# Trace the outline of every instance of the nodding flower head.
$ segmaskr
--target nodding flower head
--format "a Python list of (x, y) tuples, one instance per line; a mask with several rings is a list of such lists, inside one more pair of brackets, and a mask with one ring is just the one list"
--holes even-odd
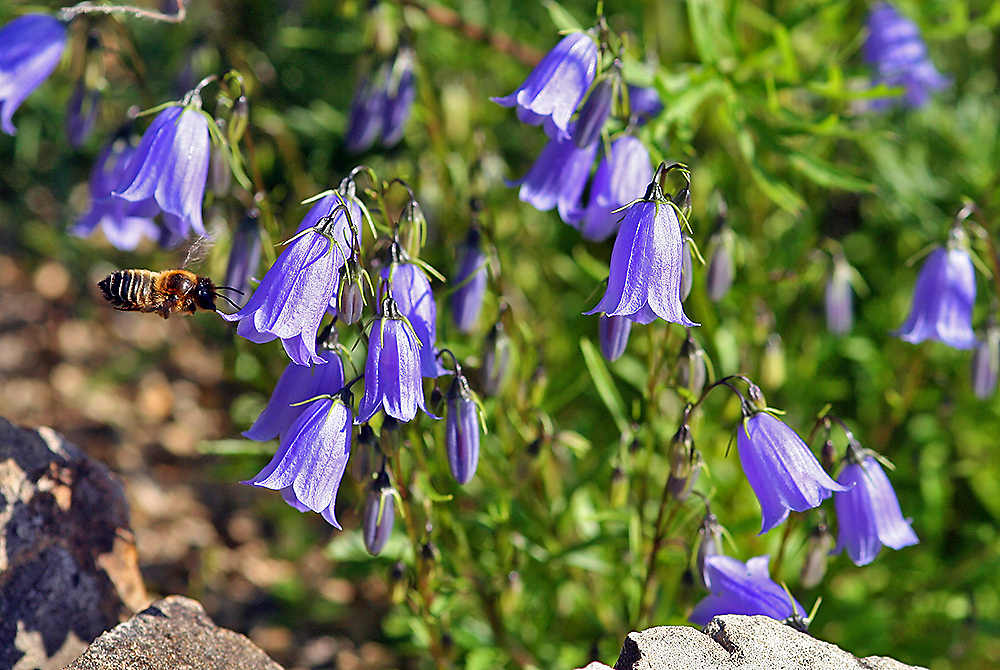
[(595, 142), (581, 149), (570, 139), (554, 138), (549, 140), (528, 172), (520, 181), (519, 198), (540, 211), (548, 211), (557, 207), (560, 215), (564, 222), (575, 225), (583, 215), (580, 203), (599, 144)]
[(436, 357), (436, 328), (437, 308), (427, 275), (419, 265), (408, 261), (404, 252), (396, 245), (397, 260), (382, 270), (383, 286), (390, 285), (393, 299), (399, 312), (407, 321), (419, 344), (420, 370), (423, 377), (438, 377), (443, 371)]
[(482, 248), (481, 233), (477, 226), (472, 226), (459, 249), (459, 267), (454, 282), (458, 287), (451, 297), (451, 311), (453, 320), (457, 328), (463, 332), (471, 332), (477, 324), (482, 308), (487, 286), (486, 256)]
[(51, 73), (59, 63), (67, 38), (66, 24), (54, 17), (42, 14), (28, 14), (13, 20), (0, 29), (0, 129), (11, 136), (17, 133), (11, 117), (20, 105)]
[(591, 183), (589, 201), (579, 221), (581, 232), (586, 239), (597, 241), (604, 240), (616, 231), (625, 213), (617, 210), (642, 197), (645, 186), (651, 182), (653, 172), (648, 151), (641, 141), (629, 135), (623, 135), (612, 143), (610, 153), (602, 157)]
[[(883, 83), (893, 87), (902, 86), (905, 90), (902, 100), (909, 107), (921, 107), (929, 101), (931, 92), (946, 88), (951, 81), (939, 73), (930, 59), (919, 29), (915, 23), (901, 14), (888, 3), (880, 2), (875, 5), (869, 15), (867, 24), (869, 33), (864, 45), (864, 58), (874, 70), (873, 80), (876, 85)], [(889, 106), (893, 101), (883, 98), (875, 103), (876, 108)]]
[(264, 343), (279, 337), (290, 358), (298, 365), (322, 364), (326, 361), (316, 353), (315, 342), (319, 326), (336, 292), (340, 267), (344, 264), (361, 228), (348, 225), (348, 210), (352, 221), (360, 221), (360, 206), (354, 194), (354, 184), (346, 179), (337, 192), (325, 196), (316, 202), (304, 218), (296, 234), (287, 244), (286, 248), (267, 272), (245, 306), (237, 313), (223, 316), (229, 321), (239, 321), (238, 334), (256, 343)]
[(479, 411), (473, 394), (466, 379), (459, 368), (445, 396), (447, 409), (446, 422), (446, 450), (450, 470), (455, 480), (462, 485), (468, 483), (476, 472), (479, 459), (481, 434), (480, 429)]
[(569, 121), (583, 96), (590, 87), (596, 75), (597, 59), (597, 44), (587, 33), (579, 32), (567, 35), (548, 53), (529, 75), (522, 85), (509, 95), (491, 100), (506, 107), (517, 107), (519, 119), (535, 126), (548, 120), (558, 136), (568, 139), (570, 135)]
[(706, 625), (716, 616), (728, 614), (763, 615), (782, 621), (799, 618), (805, 615), (805, 609), (779, 585), (770, 578), (768, 568), (769, 557), (765, 555), (752, 558), (745, 563), (731, 557), (719, 554), (710, 556), (704, 559), (706, 580), (711, 593), (697, 604), (689, 617), (689, 621), (702, 626)]
[(697, 326), (684, 314), (681, 298), (683, 244), (680, 223), (674, 207), (664, 196), (659, 184), (659, 177), (666, 168), (661, 164), (643, 199), (632, 203), (625, 211), (612, 253), (607, 289), (601, 301), (588, 314), (602, 312), (610, 316), (623, 316), (639, 323), (647, 324), (658, 318), (688, 326)]

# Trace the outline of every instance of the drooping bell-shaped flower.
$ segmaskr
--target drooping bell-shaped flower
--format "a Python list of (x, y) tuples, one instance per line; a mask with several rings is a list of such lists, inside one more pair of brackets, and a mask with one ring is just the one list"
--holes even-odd
[(606, 123), (611, 114), (617, 77), (617, 70), (613, 70), (613, 74), (602, 78), (592, 89), (586, 100), (580, 108), (576, 124), (573, 130), (573, 140), (578, 147), (582, 148), (598, 141)]
[(373, 320), (368, 339), (368, 350), (364, 378), (365, 392), (358, 411), (357, 424), (367, 422), (380, 410), (402, 422), (412, 421), (419, 408), (428, 413), (425, 404), (421, 382), (420, 342), (416, 336), (413, 328), (403, 317), (393, 298), (387, 296), (382, 303), (382, 314)]
[(67, 38), (66, 24), (53, 16), (41, 14), (28, 14), (13, 20), (0, 28), (0, 129), (11, 136), (17, 132), (12, 122), (13, 114), (25, 99), (47, 78), (59, 63)]
[(667, 490), (675, 500), (684, 501), (689, 497), (698, 479), (703, 461), (699, 450), (695, 447), (690, 429), (686, 423), (682, 423), (678, 430), (672, 439), (669, 448), (670, 472), (667, 483)]
[(71, 146), (78, 148), (82, 146), (94, 129), (101, 106), (101, 93), (99, 89), (88, 87), (82, 77), (75, 85), (67, 105), (65, 124), (67, 138)]
[(469, 482), (475, 473), (478, 465), (480, 449), (480, 430), (479, 411), (472, 392), (466, 379), (459, 368), (445, 396), (446, 406), (446, 451), (451, 474), (459, 484), (463, 485)]
[[(868, 33), (864, 46), (864, 58), (873, 69), (873, 83), (877, 85), (883, 83), (893, 87), (901, 86), (906, 89), (902, 99), (908, 107), (921, 107), (929, 101), (931, 92), (946, 88), (951, 81), (939, 73), (930, 59), (918, 26), (886, 2), (879, 2), (872, 9), (867, 21)], [(882, 99), (876, 103), (875, 107), (885, 107), (893, 103), (892, 99)]]
[(480, 380), (483, 393), (488, 396), (495, 396), (501, 389), (506, 379), (506, 374), (509, 367), (511, 350), (511, 341), (501, 321), (497, 320), (485, 339), (483, 344), (482, 363), (480, 370)]
[(731, 288), (734, 280), (735, 270), (733, 255), (733, 232), (725, 225), (713, 235), (709, 243), (711, 250), (706, 275), (706, 287), (709, 298), (714, 302), (718, 302), (726, 296)]
[(135, 149), (123, 135), (118, 135), (102, 150), (93, 168), (89, 182), (90, 207), (78, 221), (69, 228), (70, 234), (82, 237), (88, 236), (99, 226), (110, 243), (119, 250), (132, 251), (144, 237), (154, 240), (160, 238), (160, 231), (152, 217), (156, 213), (147, 206), (112, 197), (112, 189), (118, 181)]
[(338, 355), (331, 349), (324, 348), (319, 355), (324, 361), (325, 365), (303, 366), (290, 361), (279, 378), (267, 405), (250, 428), (242, 433), (250, 440), (265, 441), (284, 435), (305, 409), (300, 403), (321, 395), (331, 395), (339, 391), (344, 385), (343, 365)]
[(381, 143), (388, 148), (395, 146), (402, 138), (405, 124), (409, 116), (416, 94), (416, 86), (414, 74), (414, 54), (412, 49), (402, 47), (394, 60), (386, 83), (384, 118)]
[(625, 317), (609, 316), (602, 314), (598, 323), (600, 348), (603, 356), (607, 361), (612, 362), (621, 357), (627, 347), (631, 328), (633, 322)]
[(459, 266), (454, 282), (458, 286), (451, 298), (451, 310), (453, 322), (460, 331), (468, 333), (474, 329), (478, 321), (482, 308), (487, 285), (486, 257), (482, 247), (481, 232), (475, 224), (469, 231), (465, 239), (459, 248)]
[(178, 243), (187, 237), (191, 230), (202, 236), (207, 236), (202, 217), (202, 209), (211, 151), (211, 144), (207, 118), (197, 109), (172, 105), (160, 112), (146, 131), (113, 190), (113, 196), (134, 203), (143, 204), (163, 212), (163, 224), (171, 235), (171, 242)]
[(382, 133), (385, 124), (386, 110), (387, 104), (384, 87), (379, 86), (378, 76), (370, 76), (363, 79), (358, 86), (349, 111), (344, 141), (346, 150), (352, 154), (362, 153), (372, 146)]
[(810, 535), (805, 551), (805, 556), (800, 572), (800, 583), (805, 588), (813, 588), (821, 583), (826, 573), (831, 551), (834, 546), (834, 539), (825, 523), (819, 523)]
[(259, 266), (262, 248), (260, 233), (259, 212), (255, 206), (246, 213), (237, 225), (234, 232), (227, 267), (224, 284), (244, 294), (235, 293), (232, 299), (240, 308), (247, 303), (250, 286), (250, 280), (255, 274)]
[(970, 377), (974, 393), (980, 399), (985, 400), (991, 397), (996, 391), (1000, 374), (1000, 329), (997, 325), (994, 316), (988, 325), (984, 336), (977, 345), (972, 359)]
[(858, 566), (867, 565), (874, 560), (883, 545), (895, 549), (913, 545), (919, 542), (908, 520), (903, 517), (895, 491), (878, 461), (869, 454), (862, 454), (857, 457), (852, 453), (839, 478), (840, 483), (851, 488), (834, 496), (838, 526), (838, 541), (837, 550), (846, 549), (849, 557)]
[(580, 203), (596, 154), (599, 142), (580, 149), (571, 139), (550, 139), (524, 178), (520, 182), (519, 199), (542, 211), (548, 211), (557, 207), (561, 218), (567, 223), (575, 224), (583, 214)]
[(437, 359), (436, 338), (436, 328), (437, 308), (428, 276), (419, 265), (405, 260), (405, 253), (396, 245), (397, 261), (382, 270), (381, 275), (388, 285), (391, 279), (392, 295), (399, 312), (409, 323), (419, 343), (420, 373), (426, 377), (437, 377), (442, 373), (442, 369)]
[(853, 325), (853, 294), (851, 286), (851, 278), (852, 270), (843, 254), (835, 254), (833, 269), (825, 290), (825, 312), (828, 331), (835, 335), (845, 335), (849, 333)]
[(957, 349), (970, 349), (976, 345), (976, 338), (972, 328), (972, 314), (976, 296), (976, 284), (974, 266), (969, 254), (959, 241), (964, 235), (957, 228), (947, 246), (936, 249), (926, 258), (917, 278), (910, 315), (895, 334), (903, 340), (915, 344), (928, 340), (937, 340)]
[(381, 553), (390, 538), (395, 519), (394, 506), (395, 496), (388, 475), (383, 470), (372, 482), (368, 489), (362, 513), (362, 532), (364, 544), (369, 554), (376, 556)]
[(688, 620), (700, 626), (706, 625), (716, 616), (728, 614), (763, 615), (781, 621), (806, 615), (802, 605), (770, 578), (768, 568), (769, 557), (766, 555), (752, 558), (745, 563), (726, 555), (716, 555), (705, 558), (706, 575), (711, 594), (697, 603)]
[(280, 491), (287, 502), (300, 511), (307, 509), (320, 513), (330, 524), (340, 529), (334, 510), (337, 492), (349, 459), (352, 427), (353, 399), (348, 390), (335, 397), (324, 397), (314, 400), (305, 407), (282, 438), (278, 451), (267, 466), (256, 477), (244, 483)]
[(304, 218), (296, 234), (276, 261), (267, 272), (245, 306), (235, 314), (223, 315), (228, 321), (239, 321), (238, 334), (256, 343), (264, 343), (279, 337), (290, 358), (298, 365), (323, 364), (325, 360), (316, 354), (315, 342), (318, 329), (337, 287), (338, 273), (361, 229), (348, 225), (348, 209), (353, 221), (360, 221), (361, 214), (353, 181), (345, 179), (336, 193), (328, 194), (316, 202)]
[(536, 126), (549, 118), (561, 137), (568, 139), (570, 135), (569, 121), (583, 96), (590, 87), (596, 75), (597, 59), (597, 44), (587, 33), (577, 32), (566, 36), (542, 59), (519, 88), (509, 95), (501, 98), (490, 98), (495, 102), (506, 107), (517, 107), (519, 120)]
[(647, 87), (628, 84), (628, 98), (631, 115), (634, 124), (640, 126), (659, 115), (665, 108), (657, 90), (652, 87)]
[(784, 521), (792, 510), (801, 512), (816, 507), (835, 491), (845, 491), (850, 487), (836, 483), (822, 468), (816, 457), (801, 438), (783, 422), (768, 412), (755, 410), (744, 403), (744, 421), (737, 429), (737, 445), (742, 468), (762, 508), (762, 527), (760, 533), (766, 533)]
[(698, 398), (702, 393), (707, 382), (708, 373), (704, 350), (688, 331), (688, 336), (678, 352), (676, 374), (676, 382), (679, 387), (687, 390), (693, 398)]
[(598, 305), (586, 314), (602, 312), (610, 316), (622, 316), (646, 325), (657, 318), (688, 326), (697, 326), (684, 314), (681, 298), (682, 237), (680, 223), (673, 205), (665, 198), (659, 184), (659, 176), (665, 169), (662, 164), (648, 187), (643, 199), (635, 202), (626, 210), (613, 248), (607, 290)]
[(624, 213), (616, 210), (642, 197), (646, 185), (652, 180), (653, 172), (648, 151), (641, 141), (629, 135), (623, 135), (613, 142), (609, 155), (604, 156), (600, 162), (591, 182), (589, 200), (579, 225), (584, 238), (595, 241), (604, 240), (616, 231)]

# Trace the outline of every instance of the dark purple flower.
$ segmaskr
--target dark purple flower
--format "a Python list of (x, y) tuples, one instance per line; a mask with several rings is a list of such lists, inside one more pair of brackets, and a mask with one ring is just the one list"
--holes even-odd
[(358, 410), (357, 424), (367, 422), (380, 410), (402, 422), (411, 421), (415, 416), (418, 408), (426, 411), (421, 380), (420, 343), (409, 323), (404, 320), (392, 297), (386, 297), (382, 304), (382, 314), (373, 320), (368, 339), (368, 349), (364, 380), (365, 393)]
[(207, 236), (202, 219), (202, 208), (211, 152), (211, 144), (207, 119), (199, 110), (178, 106), (171, 106), (160, 112), (149, 126), (113, 191), (113, 196), (135, 203), (142, 203), (162, 211), (164, 225), (177, 241), (184, 240), (192, 229), (199, 235)]
[(395, 146), (402, 138), (405, 124), (409, 116), (416, 93), (414, 70), (414, 55), (411, 49), (403, 48), (396, 56), (387, 80), (385, 95), (384, 123), (382, 133), (382, 145), (388, 148)]
[(315, 341), (318, 328), (337, 289), (338, 273), (361, 229), (349, 227), (347, 211), (339, 204), (344, 201), (350, 209), (352, 221), (360, 221), (360, 208), (354, 195), (354, 183), (345, 179), (337, 193), (328, 194), (316, 202), (304, 218), (296, 234), (276, 261), (267, 272), (245, 306), (237, 313), (223, 316), (230, 321), (239, 321), (238, 334), (256, 343), (264, 343), (279, 337), (290, 358), (299, 365), (322, 364), (324, 360), (316, 354)]
[(67, 38), (66, 25), (55, 17), (41, 14), (27, 14), (11, 21), (0, 29), (0, 129), (11, 136), (17, 133), (11, 117), (20, 105), (51, 73), (59, 63)]
[(974, 267), (968, 252), (960, 246), (950, 242), (948, 248), (938, 248), (928, 256), (918, 275), (910, 315), (895, 334), (905, 341), (916, 344), (928, 339), (940, 341), (957, 349), (970, 349), (976, 345), (976, 338), (972, 328), (972, 315), (976, 294), (976, 284)]
[(881, 466), (873, 456), (867, 455), (859, 462), (851, 458), (840, 474), (839, 483), (852, 488), (834, 495), (838, 526), (838, 543), (836, 551), (846, 548), (849, 558), (858, 566), (867, 565), (874, 560), (883, 545), (895, 549), (913, 545), (919, 542), (908, 521), (903, 518), (897, 497)]
[(797, 434), (783, 422), (767, 412), (759, 411), (747, 416), (752, 409), (745, 407), (743, 424), (737, 429), (737, 443), (740, 461), (746, 476), (762, 508), (762, 535), (786, 520), (790, 510), (803, 511), (816, 507), (835, 491), (846, 491), (848, 487), (837, 483), (824, 471), (815, 456)]
[(768, 566), (769, 556), (753, 557), (745, 563), (724, 555), (715, 555), (705, 558), (706, 573), (711, 593), (697, 604), (689, 617), (689, 621), (702, 626), (706, 625), (716, 616), (728, 614), (763, 615), (782, 621), (795, 616), (804, 616), (805, 609), (779, 585), (769, 578)]
[(582, 148), (598, 141), (602, 131), (611, 113), (614, 95), (616, 76), (609, 76), (601, 79), (594, 87), (584, 103), (580, 108), (577, 120), (573, 132), (573, 140), (578, 147)]
[(78, 148), (83, 145), (94, 129), (101, 105), (101, 91), (95, 88), (88, 88), (82, 77), (76, 84), (68, 102), (65, 121), (67, 137), (71, 146)]
[(536, 125), (549, 118), (562, 137), (568, 139), (570, 135), (569, 121), (582, 97), (590, 87), (596, 75), (597, 57), (597, 44), (587, 33), (577, 32), (566, 36), (542, 59), (519, 88), (504, 98), (490, 98), (502, 106), (518, 108), (518, 117), (523, 122)]
[(602, 314), (599, 318), (599, 341), (602, 354), (607, 361), (613, 362), (622, 356), (627, 346), (633, 321), (625, 317), (615, 316), (609, 316)]
[(580, 200), (586, 185), (599, 143), (595, 143), (587, 147), (581, 149), (570, 139), (561, 139), (555, 138), (548, 142), (524, 178), (514, 184), (520, 183), (519, 198), (540, 211), (549, 211), (557, 206), (560, 215), (564, 222), (575, 224), (583, 214), (580, 204)]
[(244, 294), (235, 293), (231, 299), (241, 307), (247, 303), (250, 286), (250, 280), (255, 274), (259, 266), (262, 248), (259, 220), (259, 211), (253, 207), (239, 222), (233, 235), (224, 284)]
[(600, 162), (592, 180), (588, 204), (582, 216), (580, 226), (583, 237), (595, 241), (604, 240), (616, 231), (624, 213), (616, 210), (642, 197), (646, 186), (652, 180), (653, 172), (648, 151), (643, 143), (635, 137), (624, 135), (616, 140), (611, 146), (610, 154), (604, 156)]
[(144, 236), (154, 240), (160, 238), (160, 231), (152, 217), (156, 214), (156, 210), (143, 203), (132, 203), (112, 196), (112, 189), (119, 181), (135, 149), (124, 137), (118, 137), (102, 150), (93, 168), (89, 182), (90, 208), (69, 230), (70, 234), (82, 237), (89, 236), (99, 225), (110, 244), (121, 250), (128, 251), (134, 250)]
[(378, 76), (363, 79), (357, 89), (349, 112), (345, 134), (345, 149), (351, 153), (361, 153), (367, 150), (379, 137), (383, 130), (385, 122), (385, 112), (387, 104), (384, 88), (377, 84)]
[(420, 370), (423, 377), (436, 377), (441, 374), (442, 369), (437, 359), (436, 338), (436, 326), (437, 308), (427, 275), (418, 265), (402, 260), (383, 269), (381, 275), (388, 283), (391, 277), (392, 296), (400, 313), (409, 323), (419, 343)]
[(472, 392), (465, 377), (458, 371), (446, 394), (446, 451), (451, 473), (457, 482), (462, 485), (471, 480), (477, 469), (480, 449), (480, 428), (479, 411)]
[(657, 90), (652, 87), (646, 87), (628, 84), (628, 97), (631, 110), (631, 117), (637, 125), (642, 125), (651, 119), (659, 115), (665, 108)]
[(453, 321), (459, 330), (467, 333), (473, 330), (476, 325), (482, 309), (487, 283), (486, 257), (482, 248), (481, 233), (478, 227), (472, 226), (459, 249), (459, 268), (454, 281), (458, 286), (451, 298), (451, 310)]
[[(903, 100), (909, 107), (920, 107), (928, 102), (931, 92), (942, 89), (949, 85), (949, 80), (938, 72), (928, 56), (927, 48), (915, 23), (902, 15), (888, 3), (880, 2), (873, 7), (867, 21), (869, 33), (864, 46), (864, 58), (874, 70), (873, 81), (875, 85), (884, 83), (891, 87), (901, 86), (905, 88)], [(891, 100), (881, 100), (875, 106), (883, 107), (889, 105)]]
[(977, 345), (972, 359), (970, 376), (974, 392), (977, 397), (983, 400), (990, 398), (996, 391), (1000, 374), (1000, 332), (995, 323), (991, 323), (987, 328), (985, 335)]
[(362, 514), (362, 531), (364, 544), (368, 552), (374, 556), (380, 554), (390, 538), (394, 523), (394, 505), (395, 495), (387, 474), (383, 470), (369, 486)]
[(662, 164), (642, 200), (635, 202), (626, 210), (613, 248), (607, 289), (601, 301), (588, 314), (602, 312), (610, 316), (622, 316), (646, 325), (658, 317), (670, 322), (690, 326), (699, 325), (687, 319), (680, 298), (682, 255), (682, 237), (680, 224), (674, 207), (663, 195), (658, 182), (658, 176), (663, 169)]
[(352, 411), (353, 399), (348, 391), (344, 396), (318, 398), (310, 403), (295, 420), (282, 439), (278, 451), (267, 466), (254, 478), (244, 483), (280, 491), (287, 502), (300, 511), (307, 509), (321, 513), (328, 522), (337, 528), (341, 528), (334, 512), (337, 492), (349, 458), (352, 427)]
[(330, 349), (323, 349), (319, 354), (326, 364), (314, 366), (302, 366), (290, 361), (280, 376), (267, 405), (250, 428), (242, 433), (248, 440), (265, 441), (279, 436), (283, 437), (296, 419), (301, 415), (305, 408), (302, 402), (321, 395), (331, 395), (339, 391), (344, 385), (343, 365), (338, 355)]

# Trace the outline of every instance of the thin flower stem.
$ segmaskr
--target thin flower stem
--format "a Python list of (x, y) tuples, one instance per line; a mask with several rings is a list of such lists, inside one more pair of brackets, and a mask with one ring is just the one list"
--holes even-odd
[(69, 20), (80, 14), (99, 14), (128, 13), (140, 18), (146, 18), (171, 23), (182, 23), (186, 17), (186, 11), (185, 0), (176, 0), (178, 8), (177, 14), (167, 14), (152, 10), (129, 6), (119, 5), (96, 5), (88, 1), (82, 2), (72, 7), (65, 8), (59, 11), (60, 18)]
[(655, 603), (651, 586), (659, 552), (662, 548), (666, 532), (680, 508), (680, 502), (675, 499), (668, 516), (664, 519), (668, 503), (671, 498), (668, 485), (664, 485), (655, 525), (655, 532), (652, 545), (647, 562), (646, 571), (642, 587), (640, 591), (640, 605), (636, 630), (639, 630), (650, 622), (653, 613), (652, 609)]
[(773, 568), (773, 573), (776, 579), (779, 574), (788, 543), (795, 519), (799, 515), (795, 515), (795, 517), (791, 517), (785, 521), (783, 533)]

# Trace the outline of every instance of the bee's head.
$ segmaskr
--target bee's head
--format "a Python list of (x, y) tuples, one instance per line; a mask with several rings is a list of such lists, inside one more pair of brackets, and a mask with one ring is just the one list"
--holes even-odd
[(216, 311), (215, 299), (217, 295), (214, 284), (209, 277), (199, 277), (197, 281), (193, 296), (194, 301), (197, 307), (206, 310)]

